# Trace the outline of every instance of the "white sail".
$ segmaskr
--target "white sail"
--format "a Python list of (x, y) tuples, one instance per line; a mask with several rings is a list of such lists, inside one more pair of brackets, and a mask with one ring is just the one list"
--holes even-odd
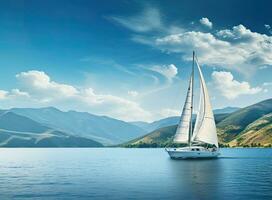
[(198, 113), (194, 129), (192, 140), (196, 142), (201, 142), (210, 144), (214, 145), (218, 148), (218, 141), (215, 124), (214, 117), (210, 101), (207, 88), (206, 85), (202, 72), (198, 63), (196, 59), (196, 62), (199, 73), (200, 79), (200, 91), (201, 89), (200, 95), (200, 99), (199, 104), (200, 104)]
[(174, 142), (181, 143), (188, 143), (190, 127), (191, 118), (192, 100), (192, 85), (193, 77), (191, 76), (186, 98), (185, 102), (181, 116), (180, 121), (177, 128), (176, 133), (174, 137)]
[(194, 141), (197, 134), (202, 124), (202, 123), (204, 116), (204, 105), (203, 90), (201, 82), (200, 83), (200, 87), (199, 102), (198, 111), (196, 117), (196, 119), (193, 131), (192, 141)]

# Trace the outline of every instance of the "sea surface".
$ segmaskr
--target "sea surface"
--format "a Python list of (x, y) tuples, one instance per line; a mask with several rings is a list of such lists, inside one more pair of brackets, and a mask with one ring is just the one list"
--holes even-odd
[(42, 149), (32, 148), (0, 148), (0, 199), (56, 199), (60, 200), (79, 199), (155, 199), (159, 200), (164, 199), (170, 200), (175, 199), (232, 199), (272, 199), (272, 149), (221, 149), (222, 157), (212, 160), (171, 160), (163, 149), (137, 149), (115, 148), (46, 148)]

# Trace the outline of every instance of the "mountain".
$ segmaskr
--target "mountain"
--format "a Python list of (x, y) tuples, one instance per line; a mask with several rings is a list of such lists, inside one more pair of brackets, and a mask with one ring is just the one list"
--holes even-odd
[(214, 114), (219, 114), (228, 113), (232, 113), (240, 109), (239, 107), (224, 107), (226, 108), (218, 109), (213, 110)]
[(155, 121), (151, 123), (145, 124), (145, 125), (143, 124), (142, 128), (147, 131), (150, 132), (159, 128), (173, 125), (178, 124), (178, 122), (180, 118), (181, 117), (175, 116), (171, 117), (170, 117)]
[[(166, 118), (165, 122), (163, 118), (162, 123), (158, 123), (161, 121), (158, 121), (153, 123), (158, 125), (169, 124), (168, 122), (172, 122), (172, 125), (163, 127), (159, 127), (158, 129), (154, 130), (147, 134), (126, 143), (122, 144), (122, 146), (129, 147), (163, 147), (176, 145), (177, 144), (173, 144), (172, 140), (176, 130), (179, 117), (173, 117), (169, 118)], [(219, 123), (227, 117), (230, 115), (228, 114), (215, 114), (215, 123)], [(193, 123), (193, 125), (195, 120), (195, 116), (194, 115)], [(178, 145), (181, 146), (183, 145)]]
[(142, 129), (146, 130), (146, 127), (148, 127), (150, 123), (142, 121), (132, 121), (134, 122), (129, 122), (129, 123), (138, 127)]
[(177, 126), (178, 125), (171, 125), (173, 126), (169, 126), (157, 129), (158, 130), (153, 131), (150, 133), (138, 138), (126, 143), (125, 143), (120, 146), (127, 147), (162, 147), (173, 146), (172, 144), (173, 137), (175, 133)]
[[(173, 117), (169, 117), (158, 120), (151, 123), (143, 122), (142, 121), (130, 122), (130, 123), (139, 127), (149, 132), (160, 128), (163, 127), (174, 125), (178, 124), (178, 122), (180, 118), (179, 116), (171, 116)], [(236, 107), (227, 107), (220, 109), (216, 109), (213, 111), (215, 115), (215, 119), (217, 115), (217, 119), (221, 121), (221, 117), (226, 117), (228, 113), (229, 114), (238, 110), (240, 108)], [(192, 117), (195, 118), (195, 115)]]
[(243, 130), (239, 136), (230, 142), (231, 147), (232, 146), (252, 146), (250, 145), (256, 146), (260, 145), (261, 146), (268, 146), (272, 144), (272, 113), (270, 113), (258, 119), (251, 123)]
[[(132, 123), (137, 126), (138, 126), (147, 131), (150, 132), (157, 129), (168, 126), (177, 125), (180, 119), (180, 117), (178, 116), (175, 116), (166, 118), (156, 121), (155, 121), (151, 123), (143, 122), (130, 122)], [(215, 115), (215, 121), (218, 122), (222, 120), (228, 116), (230, 114), (226, 113), (220, 113), (216, 114)], [(196, 115), (193, 115), (193, 122), (195, 119)]]
[[(240, 109), (233, 113), (229, 114), (215, 114), (215, 120), (217, 124), (217, 129), (220, 145), (241, 146), (267, 146), (272, 145), (272, 98), (253, 105)], [(158, 146), (162, 147), (169, 146), (175, 146), (172, 141), (177, 125), (170, 126), (164, 127), (151, 132), (150, 133), (126, 143), (122, 146), (129, 147), (154, 147)]]
[(232, 140), (239, 134), (251, 123), (263, 116), (272, 112), (272, 99), (268, 99), (263, 101), (262, 101), (253, 105), (240, 109), (227, 117), (219, 123), (217, 125), (218, 131), (221, 136), (222, 134), (223, 141), (221, 142), (229, 142)]
[(99, 116), (95, 115), (85, 112), (80, 112), (72, 111), (64, 112), (57, 109), (53, 107), (49, 107), (45, 108), (14, 108), (9, 111), (11, 111), (22, 116), (24, 116), (38, 122), (43, 125), (53, 128), (53, 129), (65, 132), (75, 136), (89, 138), (103, 144), (108, 145), (119, 144), (140, 136), (146, 133), (144, 129), (129, 123), (119, 120), (104, 116)]
[(33, 120), (28, 118), (9, 111), (0, 111), (0, 147), (100, 147), (103, 145), (99, 143), (90, 139), (79, 137), (72, 136), (66, 133), (59, 131), (54, 130), (39, 123)]
[(3, 129), (7, 130), (25, 132), (29, 132), (42, 133), (48, 130), (48, 127), (42, 125), (26, 117), (18, 115), (12, 112), (8, 111), (5, 111), (0, 114), (0, 128)]

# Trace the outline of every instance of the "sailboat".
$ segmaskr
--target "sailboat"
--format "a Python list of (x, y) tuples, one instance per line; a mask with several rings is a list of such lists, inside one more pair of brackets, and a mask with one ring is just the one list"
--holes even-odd
[[(193, 54), (193, 58), (192, 71), (189, 82), (189, 85), (185, 102), (180, 119), (174, 138), (174, 143), (181, 143), (187, 145), (181, 148), (165, 148), (171, 158), (175, 159), (198, 158), (215, 158), (220, 155), (217, 135), (215, 122), (210, 100), (208, 92), (204, 78), (199, 64), (196, 56), (194, 51)], [(193, 129), (193, 121), (192, 117), (194, 108), (194, 81), (195, 75), (194, 71), (195, 65), (199, 74), (200, 91), (199, 100), (199, 106), (197, 114), (196, 121)]]

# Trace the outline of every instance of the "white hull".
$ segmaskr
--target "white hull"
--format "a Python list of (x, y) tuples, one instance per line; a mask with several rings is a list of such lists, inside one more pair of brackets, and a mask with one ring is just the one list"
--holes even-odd
[(167, 148), (165, 149), (168, 153), (171, 158), (174, 159), (179, 159), (202, 158), (217, 158), (220, 154), (218, 149), (208, 149), (203, 147), (191, 146), (193, 147), (175, 148)]

